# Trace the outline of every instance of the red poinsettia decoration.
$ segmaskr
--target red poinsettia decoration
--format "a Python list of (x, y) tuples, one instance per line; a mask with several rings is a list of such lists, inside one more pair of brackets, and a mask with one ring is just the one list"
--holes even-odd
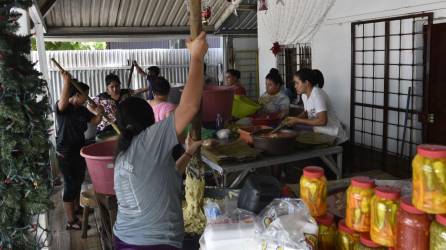
[(259, 0), (259, 6), (258, 10), (260, 11), (264, 11), (268, 10), (267, 4), (266, 0)]
[(211, 7), (209, 6), (203, 10), (202, 11), (201, 13), (202, 19), (203, 24), (207, 24), (209, 19), (210, 19), (211, 15)]
[(274, 46), (270, 49), (275, 56), (277, 56), (278, 53), (282, 52), (282, 48), (279, 44), (278, 42), (274, 42), (273, 45)]

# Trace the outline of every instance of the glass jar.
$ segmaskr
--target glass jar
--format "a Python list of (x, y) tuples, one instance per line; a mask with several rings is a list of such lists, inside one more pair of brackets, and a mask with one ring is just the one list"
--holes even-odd
[(446, 249), (446, 215), (436, 215), (436, 219), (432, 223), (430, 227), (430, 250), (442, 250)]
[(351, 184), (347, 190), (346, 201), (347, 199), (346, 210), (346, 217), (345, 221), (347, 226), (356, 231), (361, 232), (369, 232), (370, 228), (370, 203), (374, 193), (374, 181), (367, 177), (361, 176), (351, 178)]
[(369, 233), (362, 233), (360, 236), (360, 242), (356, 243), (354, 250), (387, 250), (387, 247), (382, 246), (374, 242), (370, 239), (370, 237)]
[(310, 166), (312, 167), (304, 167), (303, 174), (300, 180), (300, 197), (305, 203), (308, 207), (312, 216), (314, 217), (318, 217), (326, 214), (327, 208), (327, 204), (326, 200), (327, 194), (327, 181), (325, 177), (323, 168)]
[(426, 144), (417, 146), (417, 154), (412, 161), (413, 175), (413, 194), (412, 201), (415, 207), (425, 212), (433, 214), (442, 214), (446, 213), (446, 146), (436, 145), (428, 145)]
[(374, 242), (387, 247), (392, 247), (395, 245), (396, 227), (396, 215), (399, 205), (398, 200), (400, 196), (400, 190), (395, 188), (384, 186), (380, 186), (375, 189), (375, 194), (372, 199), (371, 204), (371, 218), (370, 237)]
[(419, 210), (413, 206), (410, 197), (403, 197), (400, 201), (400, 207), (397, 213), (396, 240), (395, 248), (399, 250), (410, 250), (414, 249), (421, 250), (429, 250), (429, 232), (430, 220), (427, 214)]
[(340, 220), (338, 224), (338, 231), (336, 236), (335, 245), (335, 249), (338, 250), (353, 250), (355, 245), (355, 244), (359, 242), (360, 234), (356, 232), (348, 227), (346, 225), (344, 220)]
[(337, 231), (336, 226), (334, 222), (334, 217), (332, 214), (328, 213), (326, 215), (319, 217), (316, 218), (319, 227), (318, 234), (318, 250), (330, 250), (334, 249), (335, 245), (335, 240)]

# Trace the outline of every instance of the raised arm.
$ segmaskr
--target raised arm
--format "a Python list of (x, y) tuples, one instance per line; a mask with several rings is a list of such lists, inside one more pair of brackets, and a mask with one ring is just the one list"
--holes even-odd
[(203, 31), (197, 38), (192, 41), (188, 41), (187, 46), (191, 55), (188, 78), (179, 104), (175, 112), (175, 126), (177, 134), (180, 135), (186, 127), (192, 120), (194, 116), (198, 111), (200, 106), (203, 90), (204, 81), (203, 72), (203, 65), (204, 57), (207, 51), (208, 47), (206, 40), (206, 35)]
[(62, 112), (68, 107), (69, 103), (70, 94), (71, 80), (71, 75), (66, 71), (61, 71), (61, 74), (63, 78), (64, 82), (60, 98), (57, 104), (58, 105), (58, 109), (61, 113)]
[(190, 160), (194, 154), (195, 154), (202, 143), (202, 141), (194, 141), (189, 134), (185, 142), (186, 146), (186, 150), (184, 154), (176, 161), (176, 169), (179, 173), (184, 174), (185, 171)]
[(147, 76), (147, 73), (138, 65), (136, 61), (133, 61), (133, 65), (134, 65), (138, 73), (144, 76)]

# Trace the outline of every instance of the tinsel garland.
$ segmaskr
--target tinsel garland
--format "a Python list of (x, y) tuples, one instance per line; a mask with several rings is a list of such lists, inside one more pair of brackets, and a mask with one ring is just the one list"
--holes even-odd
[(12, 11), (12, 7), (27, 9), (33, 4), (31, 0), (1, 0), (0, 5), (0, 209), (0, 249), (39, 249), (43, 246), (41, 236), (36, 235), (37, 231), (46, 231), (38, 223), (32, 222), (32, 218), (46, 211), (51, 205), (49, 196), (51, 192), (49, 158), (49, 136), (48, 131), (51, 124), (48, 118), (50, 111), (47, 93), (47, 82), (40, 78), (41, 74), (33, 68), (34, 64), (29, 61), (27, 56), (30, 52), (31, 46), (30, 36), (20, 36), (16, 35), (19, 25), (17, 21), (21, 14)]

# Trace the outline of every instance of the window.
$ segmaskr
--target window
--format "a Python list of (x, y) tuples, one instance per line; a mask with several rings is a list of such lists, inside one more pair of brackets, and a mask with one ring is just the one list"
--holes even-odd
[(351, 80), (351, 126), (350, 137), (352, 142), (357, 145), (388, 154), (408, 158), (412, 157), (416, 151), (416, 146), (422, 142), (423, 127), (420, 121), (419, 115), (422, 111), (424, 98), (426, 48), (425, 40), (432, 24), (432, 13), (352, 23), (352, 57)]
[(282, 76), (283, 79), (287, 85), (293, 84), (293, 74), (297, 71), (302, 68), (312, 68), (311, 57), (311, 48), (309, 44), (297, 44), (295, 45), (288, 45), (282, 47), (282, 51), (277, 56), (277, 67)]

